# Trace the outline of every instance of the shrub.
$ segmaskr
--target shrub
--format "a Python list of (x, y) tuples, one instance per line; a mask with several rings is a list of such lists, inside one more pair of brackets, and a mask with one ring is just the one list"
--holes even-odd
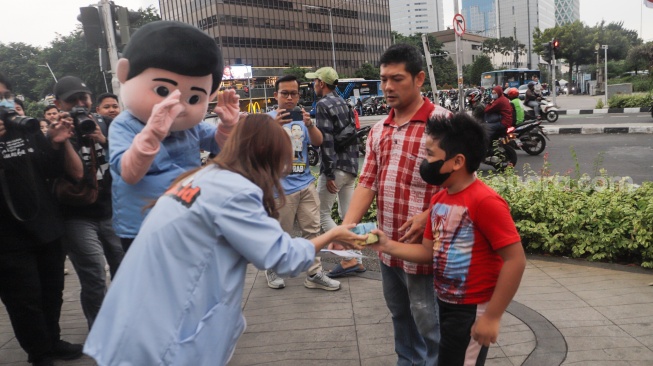
[(610, 108), (634, 108), (647, 107), (651, 106), (652, 96), (649, 92), (649, 94), (643, 94), (621, 95), (614, 95), (609, 99), (608, 104)]
[(601, 99), (600, 97), (597, 101), (595, 108), (596, 109), (602, 109), (604, 106), (602, 97)]

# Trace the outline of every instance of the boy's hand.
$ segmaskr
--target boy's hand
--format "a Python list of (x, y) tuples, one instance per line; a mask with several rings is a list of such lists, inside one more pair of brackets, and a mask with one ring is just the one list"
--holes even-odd
[(218, 94), (218, 102), (214, 110), (224, 125), (232, 127), (238, 123), (240, 117), (240, 113), (239, 96), (234, 89), (229, 89)]
[(496, 343), (499, 331), (500, 323), (500, 319), (494, 319), (484, 315), (477, 319), (477, 320), (472, 327), (471, 332), (471, 337), (481, 345), (487, 347), (489, 347), (491, 343)]
[(385, 252), (389, 249), (390, 245), (390, 241), (385, 233), (378, 229), (374, 229), (370, 233), (377, 235), (379, 239), (377, 243), (371, 244), (366, 246), (376, 251), (381, 252)]
[(184, 111), (184, 107), (180, 102), (180, 97), (181, 93), (179, 90), (175, 90), (162, 101), (154, 106), (150, 118), (148, 119), (146, 127), (150, 129), (158, 139), (160, 142), (167, 136), (174, 121), (177, 116)]

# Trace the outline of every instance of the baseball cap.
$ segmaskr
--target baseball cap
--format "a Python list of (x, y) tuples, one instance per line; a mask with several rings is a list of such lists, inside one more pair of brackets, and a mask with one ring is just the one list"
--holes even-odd
[(91, 94), (90, 90), (82, 80), (77, 77), (73, 76), (66, 76), (59, 79), (55, 86), (53, 91), (56, 99), (61, 100), (66, 100), (71, 96), (77, 93), (86, 93)]
[(332, 85), (336, 85), (339, 77), (337, 73), (333, 68), (329, 67), (324, 67), (319, 69), (313, 73), (305, 73), (305, 77), (309, 79), (319, 79), (327, 84)]

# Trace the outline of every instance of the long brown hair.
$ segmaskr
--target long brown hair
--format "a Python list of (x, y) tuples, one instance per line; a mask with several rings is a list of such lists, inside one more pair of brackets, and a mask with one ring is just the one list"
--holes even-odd
[[(285, 204), (284, 192), (279, 179), (292, 168), (292, 145), (288, 133), (267, 114), (254, 114), (248, 116), (240, 121), (233, 130), (219, 154), (208, 162), (216, 164), (222, 168), (239, 174), (251, 181), (263, 191), (263, 206), (270, 217), (278, 218), (278, 208)], [(172, 187), (201, 168), (197, 168), (187, 172), (179, 176), (171, 185)], [(279, 206), (275, 205), (274, 191), (278, 192)]]

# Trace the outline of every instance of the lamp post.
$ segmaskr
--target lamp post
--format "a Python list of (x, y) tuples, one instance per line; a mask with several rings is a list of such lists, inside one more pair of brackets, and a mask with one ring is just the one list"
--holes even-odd
[(608, 77), (607, 60), (608, 62), (607, 55), (608, 45), (601, 45), (602, 49), (604, 49), (605, 53), (604, 59), (605, 67), (604, 79), (605, 93), (605, 105), (607, 109), (608, 107)]
[(49, 65), (47, 61), (45, 64), (46, 65), (39, 65), (37, 66), (43, 67), (47, 67), (49, 70), (52, 76), (55, 81), (55, 82), (59, 82), (58, 81)]
[(332, 8), (316, 6), (312, 5), (302, 5), (302, 7), (317, 9), (324, 9), (328, 11), (329, 17), (330, 31), (332, 47), (332, 51), (333, 67), (335, 71), (336, 69), (335, 45), (333, 29), (332, 14)]

